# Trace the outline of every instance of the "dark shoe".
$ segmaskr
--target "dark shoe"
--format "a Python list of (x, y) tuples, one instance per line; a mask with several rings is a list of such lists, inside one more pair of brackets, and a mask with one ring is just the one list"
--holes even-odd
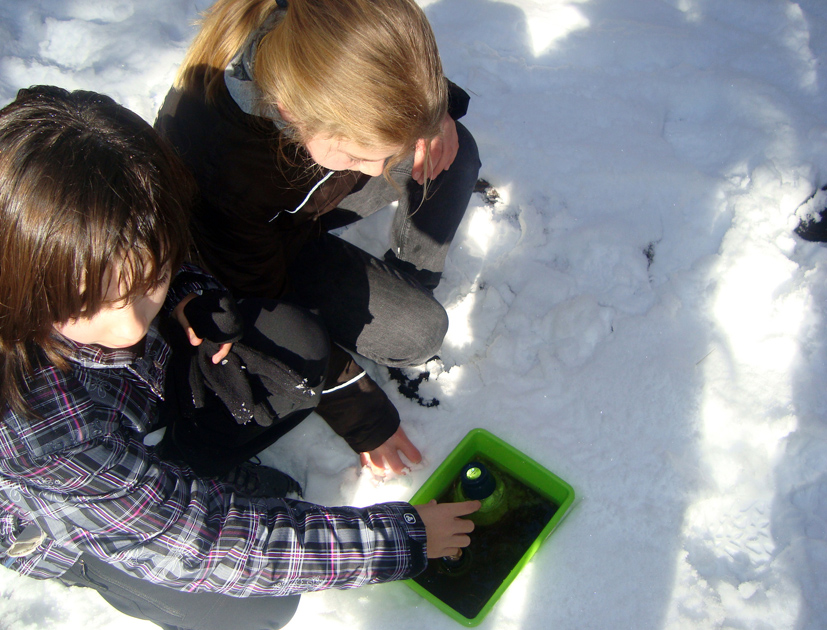
[(243, 494), (255, 498), (282, 498), (292, 493), (301, 498), (303, 496), (301, 485), (292, 477), (276, 469), (251, 462), (244, 462), (219, 480), (225, 483), (231, 484)]

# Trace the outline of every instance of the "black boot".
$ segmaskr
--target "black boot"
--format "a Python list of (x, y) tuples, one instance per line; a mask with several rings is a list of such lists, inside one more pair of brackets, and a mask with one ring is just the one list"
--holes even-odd
[(255, 498), (282, 498), (292, 493), (299, 497), (303, 497), (301, 485), (293, 477), (276, 469), (248, 461), (239, 466), (218, 480), (233, 485), (243, 494)]

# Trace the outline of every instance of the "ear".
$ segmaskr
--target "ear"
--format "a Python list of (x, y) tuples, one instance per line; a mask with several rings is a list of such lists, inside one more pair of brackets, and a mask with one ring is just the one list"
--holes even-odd
[(295, 120), (292, 115), (281, 103), (277, 103), (277, 107), (279, 114), (283, 120), (289, 123), (294, 124)]

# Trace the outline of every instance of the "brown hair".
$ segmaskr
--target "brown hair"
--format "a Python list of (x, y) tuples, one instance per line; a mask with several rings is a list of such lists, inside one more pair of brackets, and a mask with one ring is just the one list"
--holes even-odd
[(47, 85), (21, 90), (14, 101), (0, 111), (0, 327), (0, 395), (3, 401), (20, 413), (27, 409), (22, 396), (24, 377), (31, 371), (35, 350), (39, 347), (53, 364), (66, 369), (65, 349), (53, 334), (54, 324), (94, 315), (102, 308), (113, 265), (118, 265), (127, 301), (148, 293), (179, 267), (188, 248), (188, 210), (195, 193), (193, 180), (172, 150), (144, 120), (106, 96), (84, 91), (69, 92)]
[[(254, 80), (261, 93), (264, 106), (271, 110), (279, 106), (291, 115), (294, 141), (300, 142), (317, 135), (352, 141), (367, 148), (401, 147), (390, 163), (396, 163), (413, 149), (418, 139), (432, 139), (440, 133), (441, 123), (447, 111), (447, 86), (433, 33), (424, 13), (414, 0), (290, 0), (282, 18), (259, 42), (254, 63)], [(218, 0), (203, 17), (201, 30), (186, 55), (175, 85), (182, 89), (192, 89), (203, 71), (203, 86), (209, 101), (223, 89), (223, 73), (234, 56), (276, 7), (274, 0)]]

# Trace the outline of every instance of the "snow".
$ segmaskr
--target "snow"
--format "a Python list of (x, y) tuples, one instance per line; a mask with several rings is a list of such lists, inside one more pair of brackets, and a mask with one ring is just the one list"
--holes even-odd
[[(360, 469), (353, 453), (314, 415), (263, 457), (303, 480), (309, 498), (322, 504), (359, 504), (409, 498), (470, 428), (486, 427), (572, 484), (579, 497), (570, 514), (495, 606), (482, 628), (629, 629), (735, 628), (813, 630), (827, 626), (827, 249), (792, 235), (797, 216), (819, 209), (813, 202), (798, 208), (827, 181), (827, 6), (820, 0), (423, 0), (437, 36), (447, 75), (473, 95), (466, 122), (480, 144), (484, 176), (501, 194), (494, 206), (474, 195), (436, 295), (448, 308), (452, 323), (440, 357), (419, 393), (441, 404), (427, 409), (401, 396), (385, 369), (368, 367), (397, 403), (408, 433), (427, 458), (406, 476), (379, 481)], [(0, 0), (0, 101), (10, 101), (18, 88), (40, 82), (103, 91), (152, 121), (193, 32), (192, 21), (210, 0)], [(289, 628), (340, 629), (453, 629), (457, 624), (402, 584), (305, 595)], [(114, 612), (94, 594), (1, 572), (0, 625), (4, 630), (97, 628), (107, 630), (155, 627)], [(390, 215), (386, 211), (346, 231), (346, 237), (377, 254), (384, 250)]]

